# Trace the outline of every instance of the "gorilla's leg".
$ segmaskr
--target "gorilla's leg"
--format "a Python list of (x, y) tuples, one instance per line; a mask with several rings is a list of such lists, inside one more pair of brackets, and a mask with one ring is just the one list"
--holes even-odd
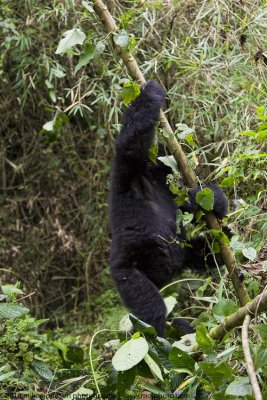
[(137, 318), (155, 327), (156, 330), (159, 336), (163, 336), (166, 320), (166, 308), (163, 300), (156, 286), (143, 274), (135, 268), (128, 269), (117, 266), (111, 268), (111, 273), (124, 303)]

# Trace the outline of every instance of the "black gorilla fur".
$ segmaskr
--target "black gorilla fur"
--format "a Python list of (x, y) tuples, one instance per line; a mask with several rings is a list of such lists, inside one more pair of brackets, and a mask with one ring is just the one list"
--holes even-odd
[[(206, 242), (203, 238), (194, 239), (191, 243), (194, 248), (182, 247), (172, 241), (175, 237), (177, 241), (185, 239), (184, 232), (178, 238), (176, 231), (176, 215), (177, 207), (173, 201), (173, 197), (166, 184), (166, 175), (172, 171), (160, 162), (156, 166), (148, 160), (148, 150), (151, 144), (154, 127), (159, 117), (159, 112), (164, 103), (165, 93), (162, 87), (154, 81), (149, 81), (141, 90), (140, 94), (126, 110), (122, 129), (116, 143), (116, 151), (112, 174), (110, 201), (110, 218), (112, 234), (112, 245), (110, 259), (111, 274), (117, 286), (119, 292), (125, 304), (138, 318), (155, 327), (159, 336), (163, 336), (166, 319), (166, 307), (158, 289), (165, 285), (184, 268), (190, 266), (200, 268), (205, 264), (203, 251)], [(227, 208), (227, 201), (222, 191), (216, 185), (206, 185), (214, 191), (214, 211), (218, 218), (223, 218)], [(189, 200), (183, 208), (188, 211), (192, 211), (198, 208), (195, 201), (195, 197), (200, 188), (196, 188), (189, 191)]]

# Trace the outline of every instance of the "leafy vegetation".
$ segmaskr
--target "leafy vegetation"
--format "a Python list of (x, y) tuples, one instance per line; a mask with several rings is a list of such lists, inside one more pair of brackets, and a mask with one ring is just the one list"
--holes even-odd
[[(1, 256), (0, 333), (0, 396), (5, 400), (21, 395), (42, 399), (44, 395), (66, 398), (112, 395), (116, 398), (139, 398), (143, 391), (167, 398), (174, 395), (191, 399), (253, 399), (252, 388), (248, 378), (239, 329), (234, 329), (218, 342), (208, 332), (240, 308), (229, 278), (223, 269), (212, 273), (212, 279), (185, 273), (178, 282), (163, 289), (170, 317), (191, 318), (197, 333), (181, 336), (170, 321), (165, 339), (157, 338), (154, 329), (131, 316), (122, 318), (125, 312), (106, 272), (108, 242), (107, 195), (114, 136), (119, 132), (122, 109), (138, 95), (140, 88), (129, 76), (125, 67), (114, 53), (110, 38), (95, 15), (92, 2), (55, 1), (46, 3), (36, 0), (21, 2), (2, 0), (0, 17), (1, 54), (0, 61), (1, 93), (0, 105), (1, 123), (1, 209), (0, 216), (1, 228), (0, 251)], [(252, 298), (259, 294), (267, 281), (266, 249), (267, 215), (266, 181), (267, 159), (266, 32), (267, 2), (174, 0), (164, 1), (106, 2), (119, 26), (113, 40), (117, 47), (132, 51), (147, 79), (155, 78), (167, 89), (166, 113), (192, 165), (202, 182), (218, 181), (231, 199), (228, 218), (224, 221), (231, 229), (230, 245), (240, 266), (240, 272)], [(266, 313), (261, 313), (251, 324), (249, 344), (263, 399), (267, 397)], [(168, 182), (178, 204), (186, 199), (186, 191), (177, 187), (179, 175), (171, 157), (163, 159), (175, 170)], [(206, 230), (199, 213), (196, 227), (192, 227), (193, 214), (179, 215), (191, 236)], [(198, 201), (206, 211), (213, 208), (213, 198), (205, 188), (199, 195)], [(217, 239), (228, 240), (223, 232), (214, 230), (209, 240), (212, 250), (218, 251)], [(157, 142), (151, 149), (151, 157), (155, 162)], [(160, 141), (167, 134), (159, 130)], [(134, 330), (127, 334), (132, 323)]]

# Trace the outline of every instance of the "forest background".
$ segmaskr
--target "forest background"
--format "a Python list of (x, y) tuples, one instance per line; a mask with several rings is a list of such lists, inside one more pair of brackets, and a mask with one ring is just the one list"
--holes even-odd
[[(45, 355), (38, 347), (38, 358), (32, 340), (24, 340), (32, 328), (22, 312), (23, 328), (17, 326), (17, 319), (12, 319), (11, 332), (22, 348), (19, 355), (4, 342), (5, 350), (0, 356), (3, 367), (3, 393), (10, 388), (32, 392), (46, 390), (54, 367), (81, 372), (68, 376), (73, 379), (83, 375), (76, 363), (87, 366), (88, 360), (85, 355), (73, 361), (64, 354), (75, 347), (84, 352), (94, 332), (102, 328), (117, 329), (125, 310), (110, 279), (107, 267), (110, 242), (108, 222), (108, 188), (114, 145), (127, 99), (127, 83), (131, 80), (124, 65), (115, 54), (110, 39), (93, 10), (90, 1), (2, 1), (0, 7), (0, 33), (1, 37), (0, 78), (1, 91), (0, 104), (0, 178), (1, 186), (0, 205), (0, 262), (3, 297), (15, 305), (17, 298), (24, 297), (23, 306), (29, 309), (36, 328), (41, 325), (40, 346), (46, 349)], [(166, 114), (200, 180), (221, 183), (230, 199), (228, 223), (234, 233), (231, 246), (239, 262), (245, 266), (244, 278), (251, 297), (257, 296), (266, 282), (266, 259), (267, 201), (266, 197), (267, 83), (267, 9), (266, 2), (241, 1), (117, 1), (106, 2), (120, 29), (127, 32), (127, 46), (133, 52), (146, 79), (157, 79), (167, 90)], [(72, 46), (60, 55), (55, 52), (65, 32), (76, 28), (87, 35), (83, 45)], [(65, 375), (56, 382), (54, 390), (69, 394), (78, 388), (72, 382), (60, 390)], [(51, 375), (49, 380), (37, 372), (48, 363)], [(102, 337), (95, 354), (99, 357), (104, 341)], [(93, 389), (93, 378), (89, 379), (88, 388)], [(47, 320), (41, 324), (35, 318)], [(191, 290), (199, 288), (192, 283)], [(241, 368), (237, 375), (243, 376)], [(30, 347), (32, 354), (28, 360)]]

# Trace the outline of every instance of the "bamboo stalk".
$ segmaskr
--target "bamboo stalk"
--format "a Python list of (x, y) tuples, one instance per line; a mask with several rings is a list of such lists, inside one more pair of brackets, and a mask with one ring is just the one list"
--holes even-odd
[[(160, 111), (160, 122), (161, 126), (168, 134), (166, 142), (171, 153), (174, 157), (177, 163), (180, 172), (186, 185), (190, 187), (196, 186), (197, 182), (196, 177), (184, 153), (180, 144), (176, 139), (167, 119), (162, 110)], [(243, 283), (239, 278), (237, 271), (237, 265), (233, 254), (228, 246), (221, 240), (219, 240), (220, 250), (222, 257), (227, 268), (240, 304), (244, 305), (251, 300)], [(140, 84), (145, 84), (145, 79), (137, 64), (136, 60), (130, 52), (119, 47), (115, 46), (116, 51), (122, 59), (131, 77)], [(94, 8), (97, 14), (108, 32), (113, 33), (118, 29), (114, 19), (105, 4), (100, 0), (93, 0)], [(213, 212), (208, 212), (205, 217), (208, 227), (217, 230), (222, 230)]]
[(257, 296), (250, 302), (228, 317), (220, 324), (210, 330), (209, 334), (214, 340), (222, 339), (225, 335), (227, 333), (233, 329), (242, 325), (244, 318), (248, 315), (252, 317), (267, 309), (267, 289), (264, 292)]

